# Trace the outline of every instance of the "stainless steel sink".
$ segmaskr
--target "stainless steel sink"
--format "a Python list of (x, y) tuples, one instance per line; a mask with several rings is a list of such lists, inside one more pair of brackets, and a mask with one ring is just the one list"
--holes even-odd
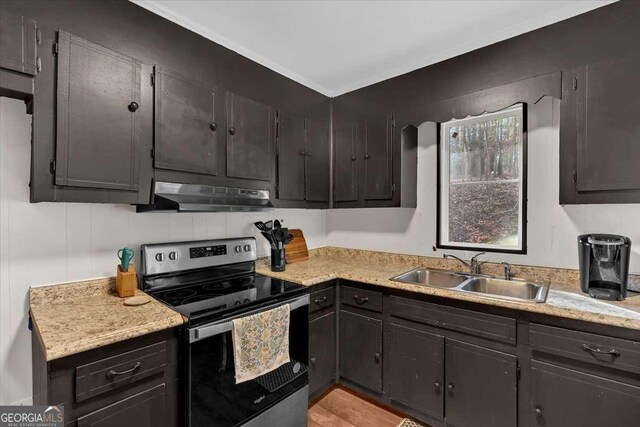
[(413, 284), (423, 285), (435, 287), (448, 288), (453, 288), (458, 286), (469, 279), (471, 276), (440, 270), (421, 268), (419, 268), (414, 270), (401, 274), (392, 278), (391, 280), (396, 281)]
[(520, 280), (507, 280), (495, 278), (483, 277), (475, 277), (458, 287), (460, 291), (476, 293), (511, 300), (537, 302), (545, 302), (548, 290), (548, 285), (544, 285), (532, 283)]
[(441, 270), (424, 268), (418, 268), (394, 277), (390, 280), (406, 283), (439, 288), (446, 288), (451, 290), (482, 295), (487, 297), (520, 302), (543, 303), (547, 300), (548, 284), (539, 284), (517, 279), (509, 280), (484, 276), (473, 276)]

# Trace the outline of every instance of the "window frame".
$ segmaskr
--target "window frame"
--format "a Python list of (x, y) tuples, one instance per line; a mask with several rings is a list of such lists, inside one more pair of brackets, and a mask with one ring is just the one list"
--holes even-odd
[[(521, 102), (510, 106), (498, 111), (481, 113), (480, 115), (470, 116), (460, 119), (453, 118), (446, 122), (437, 124), (437, 163), (436, 240), (436, 249), (447, 249), (473, 251), (482, 251), (496, 253), (521, 254), (527, 254), (527, 228), (528, 218), (527, 213), (528, 197), (527, 193), (528, 183), (528, 134), (527, 103)], [(493, 247), (489, 245), (479, 245), (472, 243), (465, 245), (461, 245), (462, 242), (442, 243), (442, 199), (444, 195), (443, 186), (443, 174), (445, 170), (442, 164), (444, 155), (450, 152), (443, 147), (446, 140), (443, 136), (448, 124), (463, 121), (482, 121), (483, 117), (499, 116), (521, 107), (522, 115), (522, 127), (521, 184), (521, 192), (520, 197), (522, 214), (520, 219), (521, 237), (520, 248)]]

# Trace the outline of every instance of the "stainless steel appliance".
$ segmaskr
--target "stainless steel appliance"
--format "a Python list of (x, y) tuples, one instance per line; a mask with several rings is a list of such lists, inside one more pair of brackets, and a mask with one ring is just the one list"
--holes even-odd
[(623, 236), (608, 234), (586, 234), (578, 236), (580, 281), (582, 291), (588, 293), (591, 297), (609, 300), (623, 300), (627, 295), (627, 288), (631, 242), (629, 238)]
[[(230, 239), (142, 245), (141, 288), (155, 298), (181, 313), (188, 319), (184, 335), (185, 418), (187, 426), (196, 427), (268, 426), (297, 427), (306, 425), (308, 398), (308, 291), (304, 286), (260, 275), (255, 272), (256, 243), (254, 238)], [(231, 330), (233, 319), (284, 305), (290, 304), (290, 362), (254, 380), (236, 384)]]

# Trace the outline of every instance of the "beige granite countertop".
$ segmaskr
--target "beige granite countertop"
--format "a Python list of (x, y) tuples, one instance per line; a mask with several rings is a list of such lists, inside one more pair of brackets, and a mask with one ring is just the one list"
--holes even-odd
[[(514, 265), (512, 271), (516, 277), (537, 281), (546, 281), (550, 283), (550, 289), (546, 303), (521, 303), (495, 299), (475, 294), (470, 294), (447, 289), (407, 284), (391, 281), (390, 278), (417, 267), (427, 267), (461, 271), (461, 265), (455, 260), (378, 252), (327, 247), (310, 251), (310, 260), (287, 265), (285, 273), (270, 272), (268, 259), (259, 260), (257, 267), (258, 273), (309, 286), (330, 280), (340, 278), (392, 288), (497, 306), (531, 312), (640, 330), (640, 294), (632, 293), (623, 301), (617, 302), (596, 300), (581, 292), (578, 282), (579, 276), (576, 270)], [(499, 264), (484, 264), (482, 273), (497, 275), (503, 274)], [(639, 276), (632, 276), (630, 280), (638, 280)]]
[[(58, 285), (31, 287), (29, 295), (31, 316), (37, 333), (42, 344), (47, 362), (56, 359), (180, 325), (184, 323), (183, 316), (153, 299), (143, 306), (127, 306), (123, 304), (124, 298), (119, 298), (114, 292), (115, 278), (108, 278)], [(136, 295), (146, 295), (138, 290)]]

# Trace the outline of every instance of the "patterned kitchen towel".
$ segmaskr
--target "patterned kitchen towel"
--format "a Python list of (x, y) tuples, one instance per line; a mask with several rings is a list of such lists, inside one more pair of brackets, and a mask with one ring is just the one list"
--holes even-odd
[(288, 304), (274, 309), (233, 320), (233, 343), (236, 384), (251, 380), (271, 371), (290, 361), (289, 348), (290, 308)]
[(397, 427), (426, 427), (417, 422), (408, 418), (403, 419), (401, 422)]

